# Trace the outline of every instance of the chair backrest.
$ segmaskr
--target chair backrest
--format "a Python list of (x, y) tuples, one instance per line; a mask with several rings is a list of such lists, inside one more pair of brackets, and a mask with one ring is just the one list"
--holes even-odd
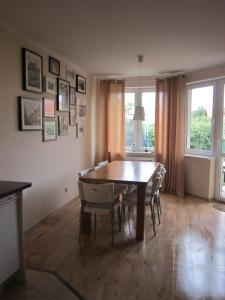
[(165, 169), (164, 165), (161, 163), (159, 163), (157, 170), (159, 172), (161, 172), (162, 169)]
[(104, 166), (98, 165), (94, 167), (93, 170), (97, 170), (102, 168)]
[(154, 196), (158, 190), (160, 186), (161, 179), (162, 177), (159, 172), (156, 172), (153, 177), (152, 180), (152, 185), (150, 193), (150, 198), (154, 197)]
[(161, 188), (165, 177), (166, 171), (165, 167), (162, 165), (161, 166), (160, 172), (161, 178), (160, 186), (159, 187)]
[(87, 168), (89, 169), (80, 170), (82, 171), (78, 172), (78, 176), (81, 177), (86, 175), (92, 171), (93, 171), (93, 168)]
[(101, 166), (102, 167), (107, 165), (108, 163), (109, 165), (109, 161), (108, 160), (104, 160), (106, 161), (103, 161), (99, 163), (98, 162), (98, 166)]
[(114, 185), (113, 183), (99, 184), (91, 184), (79, 181), (78, 182), (79, 193), (80, 199), (81, 201), (85, 201), (91, 203), (97, 203), (101, 204), (102, 203), (113, 203), (114, 199)]

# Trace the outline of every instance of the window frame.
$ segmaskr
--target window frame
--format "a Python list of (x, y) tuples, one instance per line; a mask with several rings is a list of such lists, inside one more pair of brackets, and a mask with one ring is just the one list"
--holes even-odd
[[(187, 84), (186, 87), (186, 95), (185, 116), (185, 154), (189, 155), (205, 157), (213, 157), (215, 153), (215, 119), (216, 101), (215, 103), (216, 95), (216, 81), (213, 81), (209, 80), (211, 81), (206, 81), (197, 83)], [(213, 93), (212, 114), (212, 128), (211, 145), (211, 149), (210, 151), (206, 150), (192, 149), (189, 147), (190, 141), (190, 133), (191, 105), (189, 96), (190, 90), (198, 88), (207, 87), (209, 86), (213, 86)]]
[[(135, 153), (144, 153), (147, 148), (149, 154), (155, 151), (155, 147), (147, 147), (149, 148), (143, 147), (141, 146), (142, 136), (142, 121), (134, 120), (134, 143), (137, 148), (135, 151)], [(156, 92), (156, 90), (155, 86), (150, 86), (148, 87), (126, 87), (125, 89), (125, 93), (134, 93), (135, 95), (135, 107), (137, 106), (141, 106), (142, 104), (142, 93), (147, 92)], [(125, 145), (125, 151), (128, 152), (133, 152), (130, 146)]]

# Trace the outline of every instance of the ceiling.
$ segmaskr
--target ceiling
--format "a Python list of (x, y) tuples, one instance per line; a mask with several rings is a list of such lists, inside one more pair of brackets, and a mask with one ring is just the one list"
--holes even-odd
[(139, 73), (137, 54), (144, 54), (143, 75), (151, 75), (155, 76), (164, 73), (188, 71), (221, 63), (225, 63), (225, 0), (115, 0), (111, 1), (105, 0), (65, 0), (61, 1), (53, 0), (1, 0), (0, 17), (0, 22), (12, 29), (39, 43), (55, 53), (78, 65), (92, 74), (114, 76), (112, 75), (134, 76)]

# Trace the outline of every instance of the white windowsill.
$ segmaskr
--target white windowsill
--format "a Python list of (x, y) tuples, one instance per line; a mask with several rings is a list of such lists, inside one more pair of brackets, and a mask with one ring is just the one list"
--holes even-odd
[(137, 161), (154, 161), (155, 159), (155, 154), (152, 150), (152, 152), (133, 152), (127, 151), (126, 154), (126, 160)]
[(214, 156), (205, 156), (201, 155), (189, 154), (187, 153), (183, 156), (185, 157), (189, 157), (201, 159), (213, 160), (216, 159)]
[(134, 151), (135, 152), (131, 151), (126, 151), (126, 156), (143, 156), (141, 157), (145, 156), (143, 157), (148, 156), (154, 156), (155, 152), (154, 154), (154, 151), (142, 152), (138, 151), (140, 152)]

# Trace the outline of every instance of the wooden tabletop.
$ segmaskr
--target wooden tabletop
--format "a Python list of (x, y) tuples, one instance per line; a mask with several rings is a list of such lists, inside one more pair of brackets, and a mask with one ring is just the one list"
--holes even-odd
[(103, 181), (118, 182), (122, 182), (130, 184), (147, 184), (158, 167), (159, 163), (155, 162), (131, 161), (113, 161), (104, 167), (94, 171), (80, 178), (80, 180)]
[(9, 195), (13, 193), (16, 193), (24, 189), (28, 188), (32, 186), (32, 184), (28, 182), (24, 182), (8, 181), (0, 181), (0, 198), (2, 198)]

